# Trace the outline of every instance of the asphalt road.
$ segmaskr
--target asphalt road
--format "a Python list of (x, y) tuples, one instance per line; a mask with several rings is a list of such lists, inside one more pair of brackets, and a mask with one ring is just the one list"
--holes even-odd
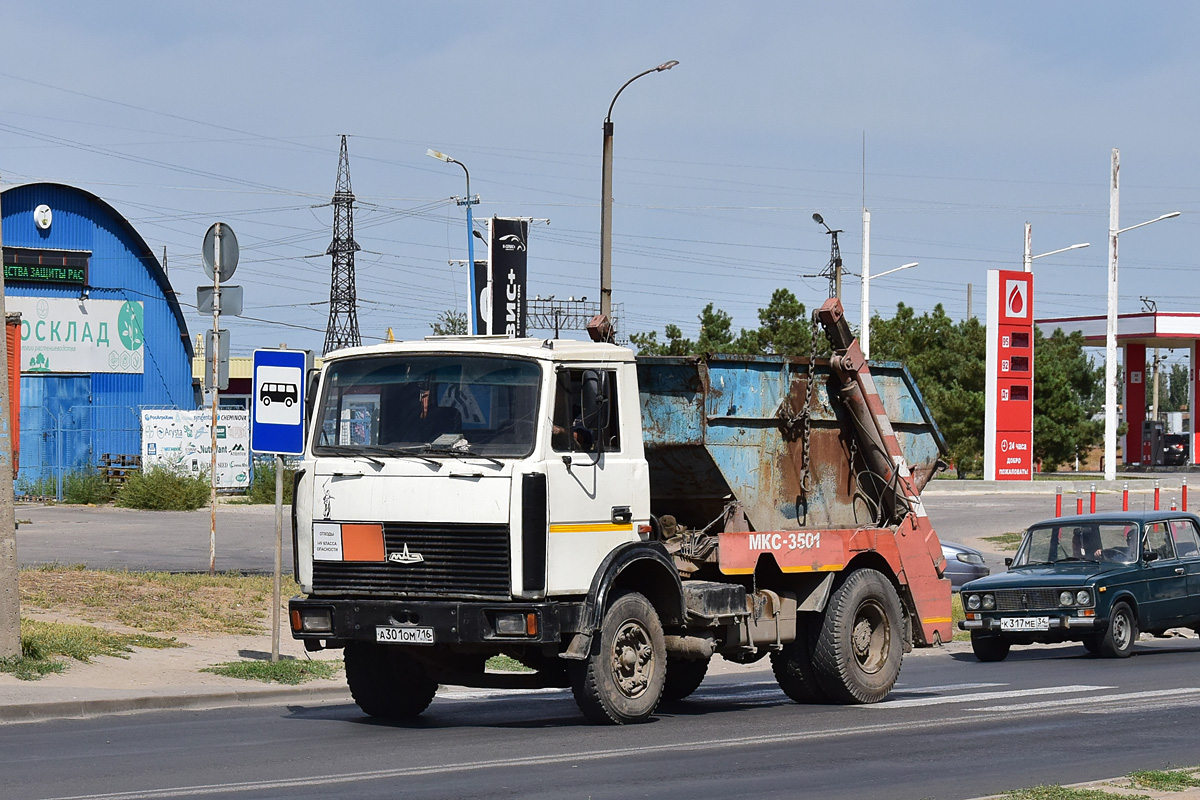
[(899, 686), (887, 703), (858, 707), (794, 705), (779, 691), (766, 670), (710, 678), (690, 700), (664, 707), (650, 724), (626, 727), (596, 727), (583, 723), (568, 692), (514, 694), (476, 693), (440, 696), (418, 722), (402, 725), (376, 724), (352, 706), (230, 709), (210, 712), (162, 713), (0, 727), (0, 768), (6, 797), (83, 800), (190, 797), (263, 798), (576, 798), (818, 798), (845, 799), (971, 798), (1038, 783), (1069, 783), (1117, 776), (1136, 769), (1198, 764), (1200, 751), (1194, 729), (1200, 694), (1195, 678), (1200, 649), (1196, 639), (1151, 642), (1126, 661), (1088, 657), (1080, 646), (1025, 648), (1001, 664), (980, 664), (968, 652), (924, 651), (907, 657)]

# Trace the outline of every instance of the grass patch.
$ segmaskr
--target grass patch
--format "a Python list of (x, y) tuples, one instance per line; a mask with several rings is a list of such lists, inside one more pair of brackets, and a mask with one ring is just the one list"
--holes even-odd
[(112, 633), (91, 626), (21, 619), (21, 656), (7, 659), (0, 659), (0, 672), (9, 673), (22, 680), (35, 680), (49, 674), (62, 672), (66, 667), (65, 657), (86, 663), (96, 656), (111, 656), (127, 658), (133, 647), (141, 647), (158, 649), (184, 646), (173, 638), (169, 639), (141, 634)]
[(485, 668), (496, 671), (526, 673), (531, 673), (535, 671), (516, 660), (506, 655), (501, 654), (489, 658), (485, 663)]
[[(247, 502), (253, 504), (275, 504), (276, 472), (274, 458), (268, 461), (260, 460), (255, 463), (253, 477), (246, 496)], [(295, 470), (285, 465), (284, 470), (282, 488), (282, 504), (291, 506), (294, 484), (294, 478)]]
[(1200, 781), (1195, 774), (1199, 768), (1189, 768), (1178, 770), (1158, 770), (1138, 771), (1131, 773), (1127, 776), (1132, 780), (1134, 788), (1156, 791), (1182, 791), (1189, 788), (1200, 787)]
[(1057, 784), (1047, 786), (1039, 786), (1005, 792), (1003, 797), (1013, 800), (1145, 800), (1145, 795), (1136, 795), (1111, 792), (1098, 789), (1064, 787)]
[(1023, 536), (1023, 532), (1007, 532), (996, 536), (982, 537), (984, 541), (990, 542), (1000, 550), (1005, 551), (1015, 551), (1022, 540)]
[(246, 660), (227, 662), (200, 669), (200, 671), (240, 679), (291, 685), (296, 685), (316, 679), (326, 679), (335, 677), (343, 665), (342, 660), (281, 659), (278, 663), (267, 660)]
[(962, 604), (961, 594), (957, 592), (952, 594), (951, 602), (952, 620), (952, 639), (955, 641), (970, 641), (970, 632), (958, 629), (958, 623), (966, 618), (965, 616)]
[(116, 496), (116, 505), (121, 507), (148, 510), (195, 510), (209, 501), (211, 489), (208, 477), (203, 475), (189, 475), (162, 467), (152, 467), (146, 470), (131, 472)]
[[(150, 572), (140, 573), (111, 570), (88, 570), (81, 566), (50, 565), (21, 571), (19, 575), (20, 601), (24, 607), (71, 615), (96, 623), (116, 623), (145, 631), (174, 634), (255, 634), (264, 631), (269, 620), (272, 590), (272, 576), (250, 576), (230, 572), (216, 575)], [(282, 597), (298, 594), (299, 588), (289, 576), (283, 576)]]

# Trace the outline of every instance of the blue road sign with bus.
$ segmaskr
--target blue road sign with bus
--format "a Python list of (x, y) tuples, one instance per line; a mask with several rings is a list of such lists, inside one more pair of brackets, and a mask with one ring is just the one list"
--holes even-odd
[(305, 415), (304, 410), (307, 370), (311, 362), (311, 352), (296, 350), (260, 349), (253, 352), (253, 397), (250, 433), (252, 452), (286, 455), (299, 455), (303, 452)]

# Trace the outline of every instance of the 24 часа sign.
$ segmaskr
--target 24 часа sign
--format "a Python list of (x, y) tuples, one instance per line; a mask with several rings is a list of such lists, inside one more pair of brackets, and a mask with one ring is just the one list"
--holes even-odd
[(6, 299), (7, 310), (21, 312), (22, 358), (21, 371), (25, 373), (143, 373), (144, 352), (143, 305), (140, 301), (21, 297), (13, 296)]

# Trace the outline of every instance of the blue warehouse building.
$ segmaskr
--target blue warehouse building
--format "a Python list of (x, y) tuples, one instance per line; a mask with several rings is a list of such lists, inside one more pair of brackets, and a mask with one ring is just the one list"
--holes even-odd
[(195, 409), (197, 400), (191, 371), (192, 347), (182, 311), (161, 264), (131, 223), (97, 195), (75, 187), (54, 183), (35, 183), (7, 188), (0, 197), (7, 311), (22, 313), (20, 400), (20, 488), (109, 461), (117, 464), (141, 453), (141, 411), (145, 409)]

